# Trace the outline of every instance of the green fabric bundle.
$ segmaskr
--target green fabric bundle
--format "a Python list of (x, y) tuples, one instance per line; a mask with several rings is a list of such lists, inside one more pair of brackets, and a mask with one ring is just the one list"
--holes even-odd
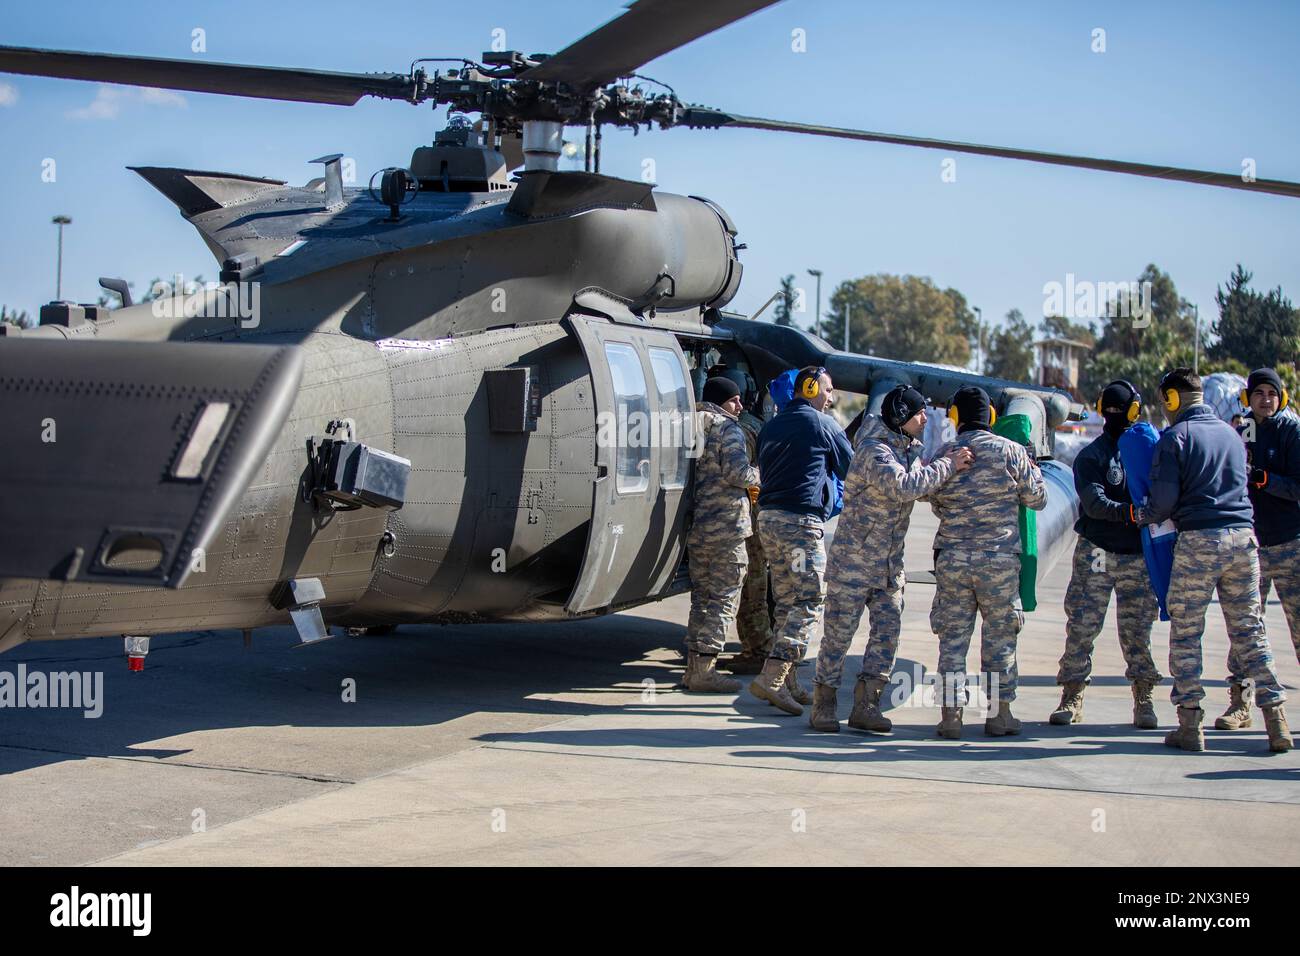
[[(1022, 547), (1021, 553), (1020, 594), (1023, 610), (1032, 611), (1036, 609), (1036, 583), (1038, 564), (1038, 552), (1036, 512), (1020, 504), (1018, 521)], [(1021, 414), (1012, 414), (998, 418), (992, 428), (993, 433), (1024, 445), (1032, 445), (1032, 426), (1029, 416)]]

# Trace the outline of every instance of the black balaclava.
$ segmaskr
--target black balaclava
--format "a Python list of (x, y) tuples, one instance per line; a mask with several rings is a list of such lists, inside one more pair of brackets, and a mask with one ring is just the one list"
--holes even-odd
[(729, 378), (719, 377), (709, 378), (704, 386), (702, 394), (703, 401), (721, 406), (731, 398), (739, 396), (741, 392), (740, 386)]
[(881, 417), (885, 425), (893, 432), (902, 434), (902, 426), (926, 406), (925, 397), (912, 386), (900, 385), (890, 390), (883, 398), (881, 406)]
[(1139, 398), (1127, 382), (1113, 381), (1103, 391), (1101, 397), (1101, 410), (1104, 421), (1104, 432), (1117, 440), (1131, 425), (1127, 415), (1132, 402)]
[(991, 430), (991, 403), (988, 395), (983, 389), (976, 386), (969, 386), (958, 390), (951, 403), (957, 407), (959, 423), (958, 434), (973, 430)]

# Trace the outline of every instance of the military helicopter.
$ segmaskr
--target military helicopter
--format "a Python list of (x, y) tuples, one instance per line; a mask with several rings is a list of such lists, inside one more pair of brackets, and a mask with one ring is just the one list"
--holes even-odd
[[(825, 365), (839, 387), (871, 395), (872, 410), (895, 383), (910, 383), (939, 404), (967, 383), (985, 386), (1000, 412), (1028, 414), (1051, 490), (1049, 510), (1039, 521), (1041, 568), (1070, 543), (1077, 504), (1068, 469), (1052, 461), (1054, 427), (1083, 413), (1064, 392), (931, 366), (839, 352), (814, 335), (724, 312), (742, 281), (736, 225), (719, 204), (600, 173), (603, 127), (754, 128), (966, 152), (1300, 197), (1300, 185), (1216, 173), (754, 118), (681, 102), (673, 92), (649, 93), (630, 79), (649, 60), (770, 5), (774, 0), (637, 0), (620, 16), (552, 56), (497, 51), (430, 73), (419, 59), (405, 73), (355, 74), (0, 46), (0, 72), (346, 106), (367, 96), (447, 106), (480, 122), (454, 122), (401, 168), (382, 170), (363, 189), (344, 186), (339, 155), (320, 157), (324, 175), (302, 186), (237, 174), (143, 166), (134, 169), (180, 209), (220, 262), (219, 286), (134, 305), (124, 281), (101, 279), (123, 307), (49, 303), (34, 330), (0, 325), (0, 411), (10, 446), (0, 484), (0, 652), (29, 641), (123, 634), (138, 660), (150, 635), (201, 628), (252, 629), (292, 621), (307, 644), (327, 636), (330, 625), (361, 630), (431, 622), (558, 620), (619, 610), (686, 589), (683, 538), (690, 517), (691, 447), (686, 429), (707, 368), (720, 361), (760, 384), (794, 366)], [(565, 126), (585, 128), (584, 170), (559, 170)], [(643, 419), (668, 423), (658, 431), (636, 427)]]

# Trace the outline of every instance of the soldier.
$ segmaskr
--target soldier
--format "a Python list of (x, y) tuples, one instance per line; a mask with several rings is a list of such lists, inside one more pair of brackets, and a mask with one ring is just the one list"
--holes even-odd
[(1293, 746), (1283, 707), (1285, 696), (1275, 672), (1260, 605), (1258, 547), (1252, 524), (1253, 514), (1246, 488), (1248, 476), (1245, 449), (1232, 428), (1204, 404), (1201, 380), (1190, 368), (1176, 368), (1163, 378), (1158, 389), (1173, 424), (1163, 432), (1154, 452), (1148, 500), (1136, 513), (1137, 523), (1155, 523), (1172, 517), (1178, 531), (1167, 602), (1170, 619), (1170, 668), (1173, 679), (1172, 700), (1177, 708), (1179, 727), (1164, 738), (1167, 745), (1191, 751), (1204, 751), (1202, 665), (1202, 643), (1207, 605), (1217, 590), (1231, 646), (1230, 669), (1255, 683), (1258, 702), (1264, 713), (1270, 749), (1279, 753)]
[(974, 454), (973, 465), (932, 494), (929, 499), (940, 524), (934, 540), (936, 592), (930, 616), (932, 630), (938, 635), (942, 718), (937, 730), (941, 738), (961, 738), (966, 660), (977, 609), (981, 615), (981, 669), (988, 684), (989, 700), (998, 700), (997, 714), (985, 721), (985, 734), (995, 736), (1020, 734), (1021, 724), (1010, 711), (1017, 689), (1016, 642), (1024, 618), (1018, 607), (1021, 544), (1018, 520), (1018, 504), (1037, 510), (1046, 506), (1046, 487), (1038, 466), (1024, 446), (990, 431), (996, 415), (984, 390), (973, 386), (958, 390), (948, 412), (958, 431), (956, 442), (943, 446), (941, 454), (955, 447), (969, 447)]
[(760, 432), (758, 454), (763, 481), (758, 500), (758, 525), (763, 549), (769, 561), (776, 612), (772, 649), (759, 674), (749, 686), (751, 693), (790, 714), (799, 715), (812, 698), (798, 682), (794, 668), (803, 657), (819, 617), (825, 594), (824, 525), (834, 506), (834, 476), (844, 479), (853, 454), (841, 427), (823, 411), (833, 399), (832, 380), (823, 367), (801, 368), (794, 382), (795, 396)]
[[(746, 539), (748, 565), (736, 618), (736, 627), (742, 650), (740, 654), (719, 661), (719, 667), (735, 674), (755, 674), (759, 672), (771, 646), (771, 622), (768, 604), (768, 568), (759, 536), (756, 531)], [(746, 372), (719, 364), (710, 369), (709, 376), (729, 378), (739, 386), (743, 408), (738, 417), (738, 421), (745, 434), (747, 452), (751, 461), (757, 463), (757, 440), (764, 423), (757, 413), (761, 403), (761, 396), (753, 380)], [(751, 500), (751, 523), (757, 528), (757, 503)]]
[(870, 609), (870, 638), (854, 693), (854, 703), (848, 726), (866, 731), (889, 732), (893, 723), (879, 711), (880, 698), (891, 674), (899, 643), (903, 602), (905, 540), (914, 501), (933, 492), (957, 472), (967, 469), (973, 457), (969, 448), (955, 448), (923, 468), (918, 453), (926, 419), (926, 401), (914, 387), (898, 385), (883, 397), (879, 417), (869, 415), (861, 421), (858, 442), (846, 481), (843, 510), (828, 558), (825, 625), (819, 652), (810, 723), (817, 731), (838, 732), (837, 697), (846, 653), (866, 607)]
[(691, 608), (688, 621), (686, 689), (698, 692), (731, 693), (740, 690), (740, 683), (716, 672), (717, 656), (724, 647), (729, 628), (734, 620), (747, 565), (745, 540), (752, 532), (747, 489), (758, 483), (758, 474), (746, 452), (744, 436), (736, 418), (740, 410), (739, 388), (726, 377), (707, 380), (696, 416), (696, 440), (703, 445), (695, 466), (693, 523), (687, 537), (688, 561), (692, 587)]
[(1080, 452), (1073, 463), (1074, 483), (1080, 499), (1080, 515), (1074, 527), (1079, 537), (1074, 552), (1072, 572), (1065, 598), (1067, 640), (1056, 680), (1063, 687), (1060, 705), (1049, 717), (1051, 724), (1063, 725), (1082, 722), (1084, 692), (1090, 680), (1093, 646), (1103, 627), (1112, 591), (1116, 596), (1119, 640), (1134, 701), (1134, 727), (1151, 730), (1158, 726), (1151, 693), (1162, 678), (1151, 656), (1151, 629), (1159, 610), (1145, 563), (1139, 529), (1133, 520), (1132, 503), (1119, 453), (1118, 439), (1139, 418), (1142, 400), (1137, 388), (1124, 379), (1107, 384), (1095, 405), (1105, 422), (1102, 434)]
[[(1259, 547), (1261, 609), (1266, 606), (1270, 585), (1275, 586), (1282, 604), (1295, 650), (1300, 660), (1300, 470), (1300, 426), (1293, 417), (1279, 414), (1288, 404), (1289, 397), (1275, 370), (1263, 367), (1251, 373), (1242, 397), (1251, 412), (1239, 430), (1246, 442), (1249, 477), (1248, 492), (1253, 508), (1253, 524)], [(1227, 711), (1215, 721), (1216, 729), (1233, 730), (1251, 727), (1251, 685), (1245, 678), (1244, 667), (1234, 646), (1229, 655), (1230, 701)]]

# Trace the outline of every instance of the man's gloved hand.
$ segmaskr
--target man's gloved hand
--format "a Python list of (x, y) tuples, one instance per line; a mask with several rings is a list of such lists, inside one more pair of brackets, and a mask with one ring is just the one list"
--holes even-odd
[(1263, 488), (1267, 485), (1268, 479), (1268, 472), (1264, 469), (1256, 467), (1250, 471), (1249, 480), (1250, 484), (1257, 488)]
[(751, 505), (757, 506), (759, 495), (761, 490), (759, 486), (755, 485), (753, 486), (748, 486), (746, 490), (750, 501)]
[(1131, 504), (1129, 508), (1129, 519), (1135, 525), (1140, 526), (1153, 523), (1151, 519), (1148, 515), (1146, 508)]

